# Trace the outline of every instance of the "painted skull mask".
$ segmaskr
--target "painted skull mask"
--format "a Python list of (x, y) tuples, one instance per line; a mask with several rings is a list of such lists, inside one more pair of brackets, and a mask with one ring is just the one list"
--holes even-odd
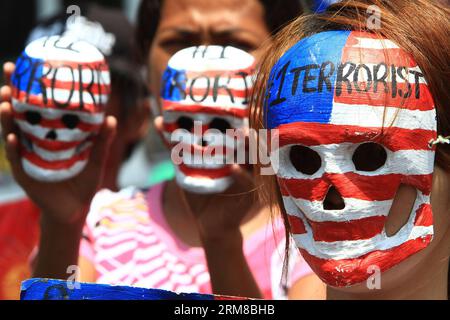
[(97, 48), (85, 42), (68, 37), (53, 36), (39, 39), (29, 44), (16, 62), (16, 68), (12, 77), (13, 99), (13, 109), (15, 121), (20, 130), (22, 164), (26, 173), (37, 180), (53, 182), (69, 179), (82, 171), (86, 164), (92, 147), (92, 141), (103, 123), (105, 106), (108, 100), (110, 89), (110, 76), (108, 67), (103, 56)]
[(252, 55), (234, 47), (212, 46), (189, 47), (178, 52), (170, 59), (162, 80), (162, 105), (164, 124), (164, 137), (170, 144), (172, 148), (172, 160), (177, 147), (183, 147), (180, 164), (176, 163), (176, 179), (178, 184), (186, 190), (196, 193), (219, 193), (224, 191), (232, 184), (231, 167), (237, 150), (241, 150), (246, 140), (239, 134), (234, 136), (230, 133), (232, 129), (237, 129), (242, 134), (248, 127), (248, 100), (252, 87), (252, 77), (255, 61)]
[[(291, 226), (291, 233), (302, 255), (319, 277), (329, 285), (337, 287), (350, 286), (367, 280), (375, 268), (381, 271), (387, 270), (428, 246), (433, 236), (433, 221), (430, 198), (435, 151), (428, 143), (436, 137), (437, 123), (435, 106), (423, 74), (410, 55), (390, 40), (378, 38), (370, 32), (330, 31), (316, 34), (301, 40), (287, 51), (276, 63), (270, 74), (265, 105), (265, 123), (273, 135), (278, 135), (280, 148), (271, 153), (277, 169), (277, 179)], [(393, 235), (386, 235), (385, 224), (400, 185), (412, 186), (416, 191), (416, 198), (407, 222)], [(330, 206), (330, 196), (338, 194), (342, 203), (340, 207)]]

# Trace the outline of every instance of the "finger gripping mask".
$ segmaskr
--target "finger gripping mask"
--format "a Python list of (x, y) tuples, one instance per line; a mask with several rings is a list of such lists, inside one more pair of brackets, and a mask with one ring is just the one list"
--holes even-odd
[[(277, 61), (270, 74), (265, 105), (265, 123), (274, 135), (278, 135), (280, 148), (272, 153), (272, 160), (278, 162), (277, 178), (295, 242), (305, 259), (324, 282), (335, 287), (349, 286), (365, 281), (376, 267), (383, 271), (387, 270), (428, 246), (433, 236), (433, 224), (430, 196), (434, 166), (435, 151), (428, 143), (436, 137), (437, 120), (434, 103), (423, 74), (410, 55), (390, 41), (365, 32), (328, 31), (303, 39), (291, 48)], [(416, 198), (407, 222), (393, 235), (386, 235), (385, 224), (397, 192), (402, 184), (416, 189)]]
[(252, 76), (254, 65), (254, 58), (249, 54), (239, 49), (233, 47), (213, 46), (189, 47), (178, 52), (170, 59), (162, 80), (162, 103), (165, 139), (172, 147), (172, 158), (181, 157), (181, 161), (176, 162), (176, 180), (179, 185), (186, 190), (194, 193), (219, 193), (225, 191), (232, 183), (231, 171), (232, 165), (235, 161), (235, 153), (245, 145), (245, 140), (242, 135), (248, 127), (248, 101), (252, 86)]
[(82, 41), (78, 41), (68, 37), (53, 36), (39, 39), (29, 44), (16, 62), (16, 69), (12, 76), (14, 118), (20, 132), (22, 164), (25, 172), (30, 176), (41, 181), (55, 182), (65, 180), (75, 176), (82, 171), (86, 164), (92, 147), (92, 141), (97, 134), (104, 120), (104, 111), (110, 91), (110, 76), (108, 67), (102, 54), (94, 46)]

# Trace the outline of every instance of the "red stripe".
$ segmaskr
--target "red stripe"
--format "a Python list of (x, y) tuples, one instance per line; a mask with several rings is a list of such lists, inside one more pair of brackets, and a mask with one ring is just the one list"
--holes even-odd
[(306, 229), (304, 224), (302, 220), (298, 217), (293, 215), (288, 214), (287, 216), (290, 224), (290, 232), (293, 234), (304, 234), (306, 233)]
[(334, 186), (343, 198), (351, 198), (372, 201), (379, 201), (390, 200), (394, 198), (400, 184), (403, 183), (413, 186), (420, 190), (423, 194), (428, 195), (431, 190), (432, 174), (426, 175), (411, 175), (409, 176), (397, 174), (391, 174), (372, 176), (364, 176), (352, 172), (341, 174), (333, 174), (325, 173), (322, 178), (310, 179), (290, 179), (278, 178), (279, 184), (282, 185), (281, 191), (283, 195), (313, 201), (323, 201), (327, 193), (330, 186)]
[(181, 112), (194, 113), (198, 113), (211, 114), (219, 116), (231, 116), (239, 118), (244, 118), (248, 117), (249, 113), (248, 108), (239, 108), (227, 107), (215, 106), (199, 105), (201, 104), (195, 105), (183, 105), (178, 102), (163, 100), (163, 110), (166, 111)]
[[(68, 142), (60, 141), (46, 140), (42, 140), (31, 135), (23, 132), (20, 134), (24, 134), (26, 138), (33, 142), (35, 144), (39, 147), (47, 150), (51, 152), (52, 151), (54, 152), (59, 151), (63, 151), (77, 147), (80, 143), (80, 141)], [(85, 140), (86, 141), (93, 141), (94, 139), (92, 137)]]
[(69, 67), (73, 69), (77, 69), (77, 71), (80, 66), (82, 70), (94, 70), (105, 71), (109, 71), (109, 69), (107, 63), (103, 60), (91, 62), (76, 62), (68, 61), (52, 60), (48, 60), (44, 62), (44, 67), (54, 69), (64, 67)]
[[(39, 126), (40, 126), (51, 129), (69, 129), (63, 124), (61, 119), (53, 119), (53, 120), (42, 118), (39, 124)], [(90, 124), (83, 122), (80, 121), (76, 128), (82, 131), (89, 132), (93, 132), (98, 131), (98, 130), (101, 126), (101, 124)], [(20, 120), (27, 121), (24, 113), (13, 112), (15, 118)]]
[(401, 48), (388, 48), (376, 49), (351, 47), (358, 44), (358, 38), (381, 39), (370, 35), (352, 32), (349, 36), (342, 53), (341, 61), (345, 62), (349, 61), (355, 63), (373, 64), (384, 63), (391, 65), (393, 64), (397, 66), (413, 67), (418, 66), (411, 55)]
[[(386, 86), (386, 88), (383, 83), (378, 83), (377, 92), (374, 92), (373, 82), (367, 92), (364, 91), (367, 85), (365, 82), (357, 82), (361, 91), (359, 93), (355, 88), (355, 84), (353, 82), (350, 88), (344, 83), (340, 96), (334, 95), (334, 102), (352, 105), (357, 105), (364, 104), (372, 106), (386, 107), (397, 107), (403, 109), (427, 111), (434, 109), (434, 102), (430, 92), (426, 84), (419, 84), (419, 98), (415, 97), (416, 86), (414, 83), (410, 84), (411, 96), (407, 98), (402, 98), (408, 91), (408, 83), (397, 83), (397, 92), (395, 92), (395, 97), (392, 96), (392, 85), (389, 81)], [(389, 92), (384, 92), (385, 88)], [(399, 94), (400, 90), (402, 94)]]
[[(20, 91), (17, 88), (13, 87), (13, 97), (19, 101), (27, 103), (38, 107), (59, 109), (61, 110), (80, 111), (92, 113), (96, 113), (104, 111), (106, 104), (102, 104), (84, 103), (82, 110), (79, 103), (70, 103), (64, 108), (57, 106), (51, 98), (47, 96), (47, 103), (45, 104), (43, 100), (42, 94), (38, 95), (27, 94), (26, 92)], [(96, 100), (100, 101), (100, 97)]]
[(103, 84), (96, 82), (90, 86), (90, 83), (81, 83), (81, 84), (77, 81), (63, 81), (57, 80), (53, 83), (53, 79), (43, 78), (42, 81), (44, 85), (47, 89), (51, 88), (68, 90), (75, 91), (73, 95), (79, 95), (79, 91), (81, 91), (96, 95), (104, 95), (109, 94), (110, 90), (110, 85)]
[(187, 167), (187, 166), (183, 164), (179, 166), (179, 167), (182, 173), (188, 176), (203, 178), (217, 179), (229, 176), (231, 173), (231, 166), (226, 166), (222, 168), (216, 169), (211, 169), (195, 168)]
[[(331, 144), (350, 143), (354, 143), (375, 142), (383, 145), (392, 151), (407, 150), (431, 150), (428, 145), (429, 141), (436, 138), (436, 131), (417, 129), (406, 129), (394, 127), (390, 127), (382, 128), (378, 127), (374, 128), (366, 128), (357, 126), (339, 125), (299, 122), (285, 124), (278, 126), (279, 134), (279, 143), (280, 147), (292, 144), (301, 144), (307, 146), (315, 146)], [(272, 134), (276, 134), (276, 131), (272, 131)]]
[(35, 165), (41, 168), (51, 170), (63, 170), (71, 168), (76, 162), (86, 160), (89, 156), (91, 149), (89, 148), (81, 153), (67, 160), (53, 161), (48, 161), (41, 158), (35, 153), (26, 152), (25, 148), (22, 148), (22, 156)]
[[(380, 39), (384, 39), (384, 38), (377, 34), (365, 31), (352, 31), (350, 34), (349, 39), (353, 39), (351, 41), (355, 41), (354, 38), (358, 37), (361, 38)], [(347, 40), (347, 43), (349, 43), (349, 40)]]
[(351, 47), (344, 47), (341, 60), (344, 63), (349, 62), (357, 64), (376, 64), (385, 63), (389, 66), (394, 65), (397, 67), (405, 67), (412, 68), (417, 67), (417, 63), (414, 60), (411, 55), (410, 55), (402, 49), (396, 49), (390, 48), (384, 49), (357, 48)]
[(416, 216), (414, 224), (416, 226), (432, 226), (433, 224), (433, 217), (431, 204), (422, 204), (418, 209), (416, 213)]
[(342, 287), (352, 285), (366, 280), (371, 275), (369, 267), (374, 266), (378, 266), (382, 272), (387, 270), (396, 265), (413, 254), (427, 247), (433, 237), (429, 235), (424, 237), (408, 241), (396, 247), (386, 250), (376, 250), (354, 259), (345, 259), (339, 260), (323, 259), (310, 255), (305, 249), (299, 249), (303, 257), (308, 263), (315, 273), (326, 283), (333, 286)]
[(381, 233), (385, 225), (386, 217), (384, 216), (374, 216), (360, 219), (340, 222), (334, 222), (330, 221), (324, 222), (316, 222), (308, 219), (308, 222), (313, 232), (314, 241), (319, 241), (330, 242), (339, 241), (360, 240), (369, 239)]

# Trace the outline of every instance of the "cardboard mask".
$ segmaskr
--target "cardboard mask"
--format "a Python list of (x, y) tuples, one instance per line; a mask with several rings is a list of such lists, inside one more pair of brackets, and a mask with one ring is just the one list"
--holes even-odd
[[(181, 143), (186, 146), (182, 156), (182, 163), (176, 166), (176, 180), (181, 187), (191, 192), (198, 193), (217, 193), (225, 191), (232, 183), (231, 168), (235, 150), (241, 148), (241, 144), (245, 143), (244, 139), (235, 139), (225, 131), (231, 129), (248, 129), (248, 100), (250, 91), (252, 87), (252, 76), (254, 65), (254, 58), (249, 54), (239, 49), (233, 47), (211, 46), (198, 46), (184, 49), (176, 53), (170, 60), (163, 76), (162, 87), (162, 104), (164, 123), (164, 136), (173, 148)], [(184, 129), (180, 134), (180, 129)]]
[(26, 173), (37, 180), (54, 182), (68, 179), (78, 174), (86, 165), (92, 146), (92, 140), (97, 133), (104, 119), (104, 111), (110, 91), (110, 76), (108, 67), (102, 54), (94, 46), (82, 41), (78, 41), (68, 37), (53, 36), (39, 39), (29, 44), (16, 62), (16, 68), (12, 77), (13, 97), (13, 108), (15, 121), (20, 130), (22, 149), (22, 164)]
[[(279, 136), (278, 167), (277, 178), (296, 244), (307, 262), (323, 281), (332, 286), (350, 286), (365, 280), (371, 275), (370, 267), (375, 266), (384, 271), (396, 265), (429, 245), (433, 236), (433, 224), (430, 196), (434, 166), (435, 148), (428, 143), (436, 137), (437, 122), (435, 106), (423, 74), (410, 55), (390, 40), (378, 38), (370, 33), (344, 31), (330, 31), (320, 33), (301, 40), (287, 51), (273, 67), (269, 80), (265, 112), (265, 123), (272, 133)], [(401, 184), (413, 187), (417, 193), (414, 205), (406, 224), (394, 235), (388, 236), (385, 230), (385, 223), (398, 190)], [(342, 201), (341, 207), (330, 206), (331, 196), (337, 194)]]

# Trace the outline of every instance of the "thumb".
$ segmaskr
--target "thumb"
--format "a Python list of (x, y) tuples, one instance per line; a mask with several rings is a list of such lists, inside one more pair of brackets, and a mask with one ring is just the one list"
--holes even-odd
[(3, 65), (3, 69), (4, 77), (6, 85), (11, 85), (11, 78), (13, 73), (15, 69), (15, 64), (11, 62), (7, 62)]
[(22, 168), (20, 152), (19, 140), (17, 135), (13, 133), (9, 133), (6, 137), (5, 142), (6, 155), (9, 162), (14, 177), (17, 182), (22, 186), (26, 186), (28, 179)]

